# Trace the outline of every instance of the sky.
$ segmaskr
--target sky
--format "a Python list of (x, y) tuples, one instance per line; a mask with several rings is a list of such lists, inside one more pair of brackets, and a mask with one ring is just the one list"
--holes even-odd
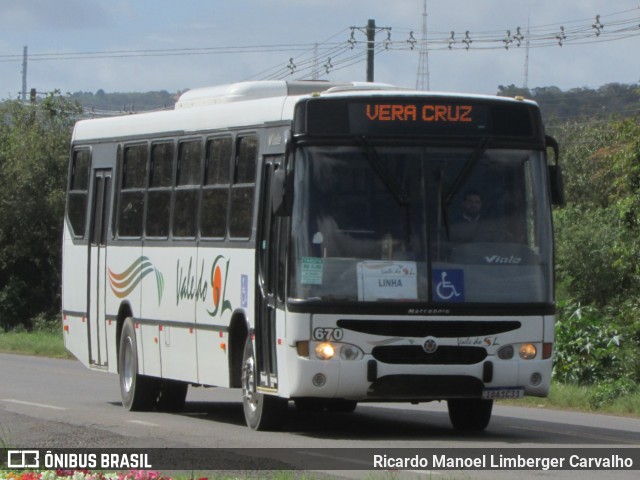
[(435, 91), (496, 94), (500, 85), (571, 88), (596, 88), (608, 83), (640, 83), (640, 0), (427, 0), (427, 26), (426, 51), (422, 42), (423, 0), (139, 0), (0, 0), (0, 99), (19, 98), (22, 88), (23, 48), (27, 45), (27, 90), (72, 92), (141, 92), (163, 90), (170, 92), (247, 80), (316, 78), (334, 81), (366, 81), (366, 26), (369, 19), (376, 20), (374, 80), (404, 87), (420, 87)]

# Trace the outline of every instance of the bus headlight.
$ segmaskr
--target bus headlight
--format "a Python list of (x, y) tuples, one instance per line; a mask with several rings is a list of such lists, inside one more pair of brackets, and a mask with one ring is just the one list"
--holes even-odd
[(347, 361), (357, 360), (361, 359), (364, 355), (363, 351), (359, 348), (353, 345), (347, 344), (343, 344), (340, 349), (340, 358), (343, 360), (349, 360)]
[(508, 360), (513, 358), (514, 354), (514, 349), (512, 345), (508, 345), (501, 347), (497, 352), (498, 357), (503, 360)]
[(334, 357), (335, 353), (335, 348), (331, 343), (327, 342), (322, 342), (315, 345), (315, 352), (318, 359), (324, 360), (328, 360)]
[(535, 345), (531, 343), (522, 343), (519, 348), (519, 354), (522, 359), (527, 360), (534, 359), (537, 353), (537, 349)]

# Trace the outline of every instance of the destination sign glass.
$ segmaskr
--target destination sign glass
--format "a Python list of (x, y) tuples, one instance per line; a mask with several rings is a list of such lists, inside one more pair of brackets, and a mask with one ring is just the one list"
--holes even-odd
[(305, 133), (313, 135), (438, 135), (530, 137), (535, 136), (533, 116), (537, 109), (529, 103), (509, 103), (497, 100), (484, 102), (471, 98), (413, 97), (393, 97), (373, 96), (366, 98), (350, 98), (330, 99), (326, 98), (310, 99), (300, 104), (296, 112), (295, 133)]

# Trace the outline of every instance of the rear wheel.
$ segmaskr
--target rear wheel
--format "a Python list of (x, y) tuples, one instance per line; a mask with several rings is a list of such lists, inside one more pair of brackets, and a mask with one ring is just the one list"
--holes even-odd
[(145, 376), (138, 373), (138, 367), (137, 344), (134, 325), (132, 318), (127, 318), (124, 323), (120, 339), (119, 353), (118, 357), (120, 388), (123, 406), (128, 410), (133, 411), (147, 411), (152, 409), (155, 405), (158, 395), (161, 381), (157, 378)]
[(488, 425), (492, 414), (493, 400), (471, 399), (450, 399), (448, 402), (448, 409), (450, 420), (455, 429), (470, 431), (483, 431)]
[(274, 430), (279, 429), (284, 419), (288, 404), (288, 400), (272, 395), (267, 395), (257, 392), (256, 388), (258, 381), (255, 358), (252, 342), (249, 337), (246, 342), (243, 355), (242, 370), (242, 394), (244, 415), (246, 423), (251, 429), (260, 431), (267, 430)]

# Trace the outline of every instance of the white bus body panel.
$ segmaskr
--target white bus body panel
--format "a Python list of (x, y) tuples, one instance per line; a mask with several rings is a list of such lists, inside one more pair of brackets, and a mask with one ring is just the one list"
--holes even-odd
[[(135, 323), (141, 374), (210, 385), (229, 386), (228, 353), (228, 326), (234, 312), (241, 311), (249, 320), (254, 307), (254, 253), (252, 249), (205, 247), (112, 247), (108, 266), (111, 278), (107, 296), (107, 313), (112, 318), (116, 316), (122, 302), (130, 303)], [(131, 269), (136, 269), (137, 264), (141, 265), (138, 275), (125, 286), (117, 286), (114, 279)], [(109, 356), (116, 355), (116, 321), (108, 321)], [(110, 371), (118, 371), (110, 361)], [(86, 343), (86, 336), (79, 343)]]
[(84, 366), (89, 366), (89, 350), (87, 316), (87, 296), (86, 273), (88, 268), (87, 245), (75, 246), (67, 223), (65, 220), (63, 235), (62, 295), (63, 301), (63, 309), (66, 313), (63, 317), (63, 335), (65, 348), (75, 356)]

